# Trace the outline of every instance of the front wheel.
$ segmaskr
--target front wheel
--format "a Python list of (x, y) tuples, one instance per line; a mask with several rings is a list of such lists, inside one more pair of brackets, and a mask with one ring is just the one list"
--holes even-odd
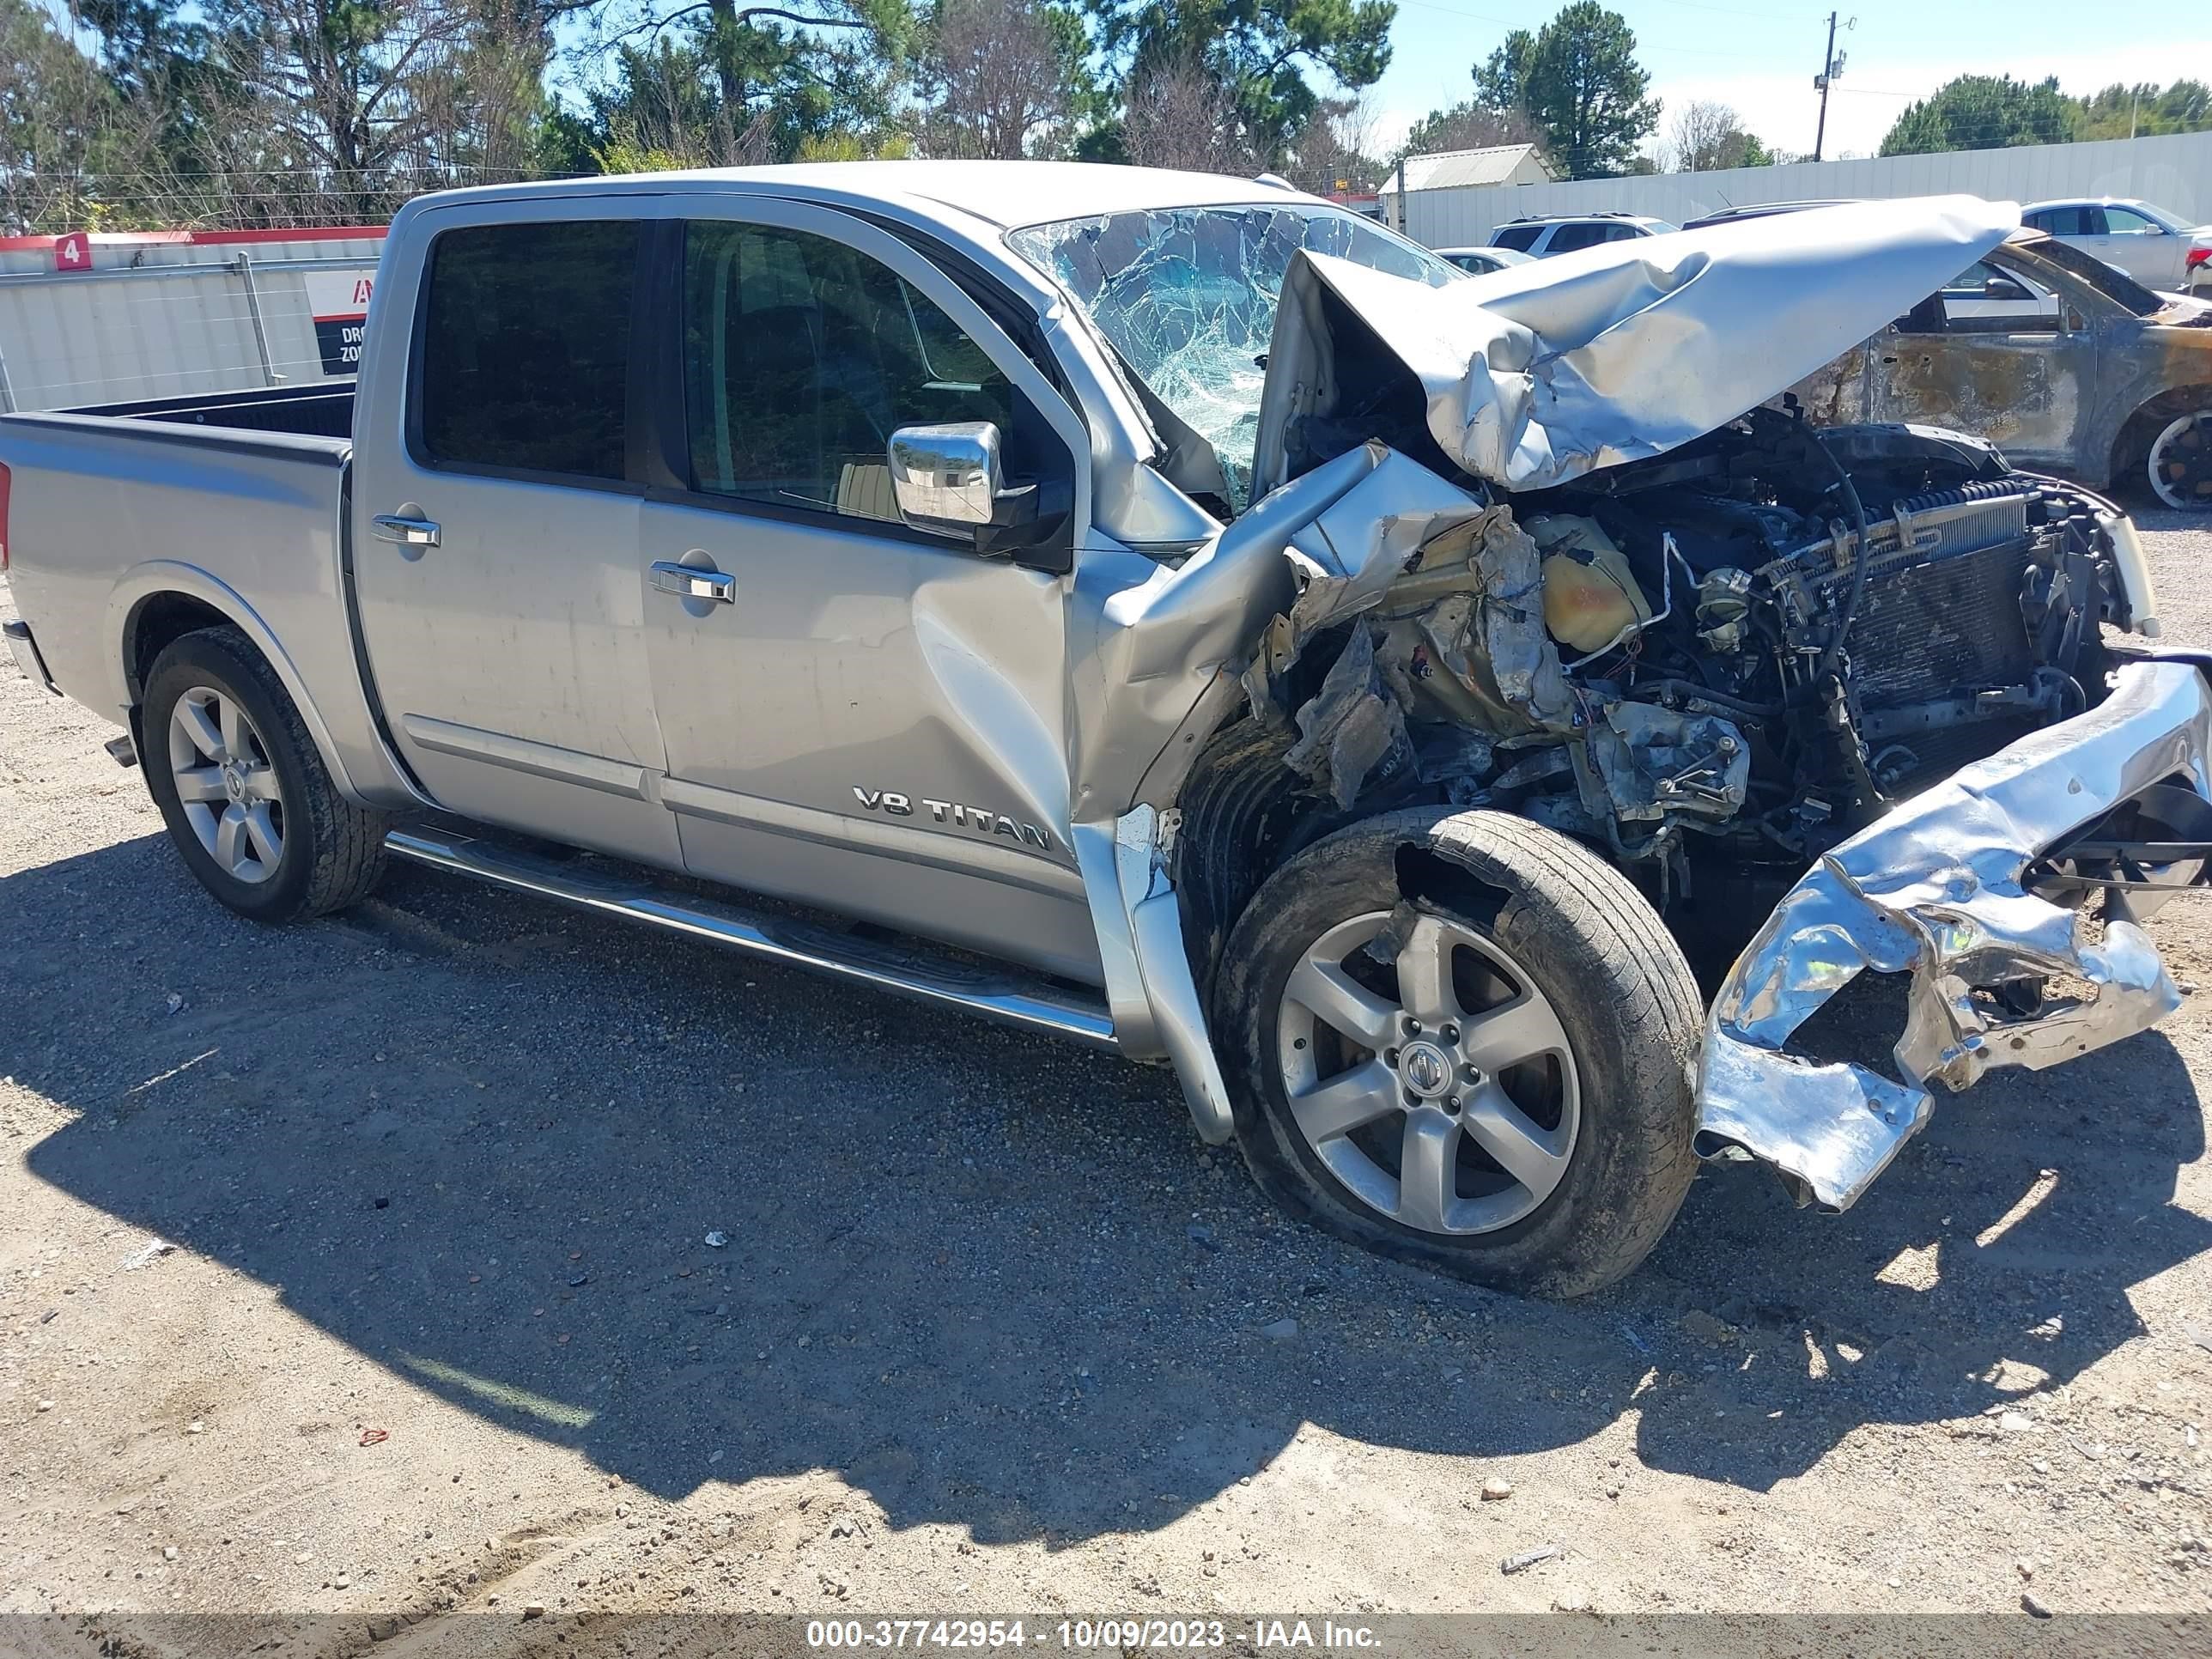
[(1701, 1000), (1689, 968), (1647, 901), (1614, 870), (1560, 835), (1504, 814), (1431, 810), (1391, 814), (1339, 831), (1293, 858), (1263, 884), (1232, 933), (1218, 989), (1217, 1021), (1231, 1078), (1240, 1147), (1261, 1188), (1298, 1214), (1354, 1243), (1507, 1289), (1558, 1296), (1591, 1292), (1632, 1270), (1654, 1246), (1680, 1206), (1696, 1170), (1687, 1066), (1699, 1036)]
[(149, 790), (188, 867), (213, 896), (241, 915), (271, 923), (306, 919), (343, 908), (367, 895), (380, 876), (385, 861), (383, 816), (352, 804), (338, 792), (278, 676), (240, 630), (221, 626), (184, 635), (159, 653), (147, 678), (139, 744)]

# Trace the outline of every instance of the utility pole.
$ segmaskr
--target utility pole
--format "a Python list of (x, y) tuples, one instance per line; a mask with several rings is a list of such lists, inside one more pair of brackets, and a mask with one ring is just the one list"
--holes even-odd
[[(1829, 90), (1832, 82), (1842, 75), (1844, 59), (1837, 54), (1835, 47), (1838, 14), (1832, 10), (1828, 19), (1828, 33), (1822, 71), (1814, 77), (1813, 83), (1820, 94), (1820, 112), (1813, 161), (1818, 162), (1822, 159), (1825, 140), (1825, 126)], [(1855, 19), (1845, 27), (1855, 27)]]

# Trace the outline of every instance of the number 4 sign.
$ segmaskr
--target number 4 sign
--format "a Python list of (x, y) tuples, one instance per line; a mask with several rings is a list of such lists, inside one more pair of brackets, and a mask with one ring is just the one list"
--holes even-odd
[(56, 240), (53, 248), (55, 267), (58, 271), (66, 272), (89, 270), (92, 266), (92, 251), (88, 232), (77, 231), (61, 235)]

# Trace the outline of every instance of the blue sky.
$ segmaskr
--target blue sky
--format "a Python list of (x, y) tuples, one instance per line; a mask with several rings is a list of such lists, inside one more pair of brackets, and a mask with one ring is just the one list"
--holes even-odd
[[(2074, 94), (2118, 82), (2212, 79), (2212, 14), (2194, 5), (2087, 4), (2082, 0), (1867, 0), (1835, 8), (1857, 25), (1837, 37), (1849, 63), (1830, 100), (1827, 154), (1872, 153), (1904, 105), (1962, 72), (2057, 77)], [(1820, 64), (1829, 6), (1790, 0), (1607, 0), (1631, 23), (1656, 93), (1671, 107), (1692, 99), (1717, 99), (1735, 105), (1751, 130), (1776, 149), (1810, 151), (1819, 100), (1810, 83)], [(1513, 0), (1399, 0), (1392, 68), (1368, 96), (1381, 137), (1391, 143), (1421, 114), (1469, 95), (1468, 69), (1516, 27), (1536, 28), (1559, 9), (1557, 2), (1529, 5)]]

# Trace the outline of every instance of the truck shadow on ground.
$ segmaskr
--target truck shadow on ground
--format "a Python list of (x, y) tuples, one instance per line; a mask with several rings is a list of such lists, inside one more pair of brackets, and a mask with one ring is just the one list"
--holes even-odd
[(896, 1526), (952, 1522), (988, 1541), (1160, 1526), (1273, 1461), (1306, 1422), (1372, 1445), (1486, 1458), (1572, 1445), (1614, 1425), (1647, 1465), (1760, 1489), (1806, 1469), (1856, 1426), (1968, 1416), (2039, 1382), (2061, 1384), (2140, 1332), (2127, 1290), (2212, 1244), (2212, 1223), (2170, 1204), (2178, 1168), (2203, 1152), (2203, 1113), (2179, 1053), (2155, 1034), (2045, 1077), (2004, 1076), (1954, 1102), (1848, 1217), (1797, 1212), (1760, 1171), (1710, 1169), (1653, 1261), (1622, 1287), (1571, 1307), (1524, 1303), (1377, 1261), (1274, 1218), (1230, 1156), (1201, 1156), (1165, 1075), (422, 873), (395, 871), (379, 900), (349, 918), (270, 933), (220, 912), (149, 837), (0, 880), (0, 932), (14, 955), (0, 1067), (76, 1115), (27, 1153), (30, 1170), (67, 1194), (264, 1282), (337, 1341), (510, 1431), (573, 1446), (629, 1481), (675, 1498), (705, 1483), (830, 1468), (872, 1495)]

